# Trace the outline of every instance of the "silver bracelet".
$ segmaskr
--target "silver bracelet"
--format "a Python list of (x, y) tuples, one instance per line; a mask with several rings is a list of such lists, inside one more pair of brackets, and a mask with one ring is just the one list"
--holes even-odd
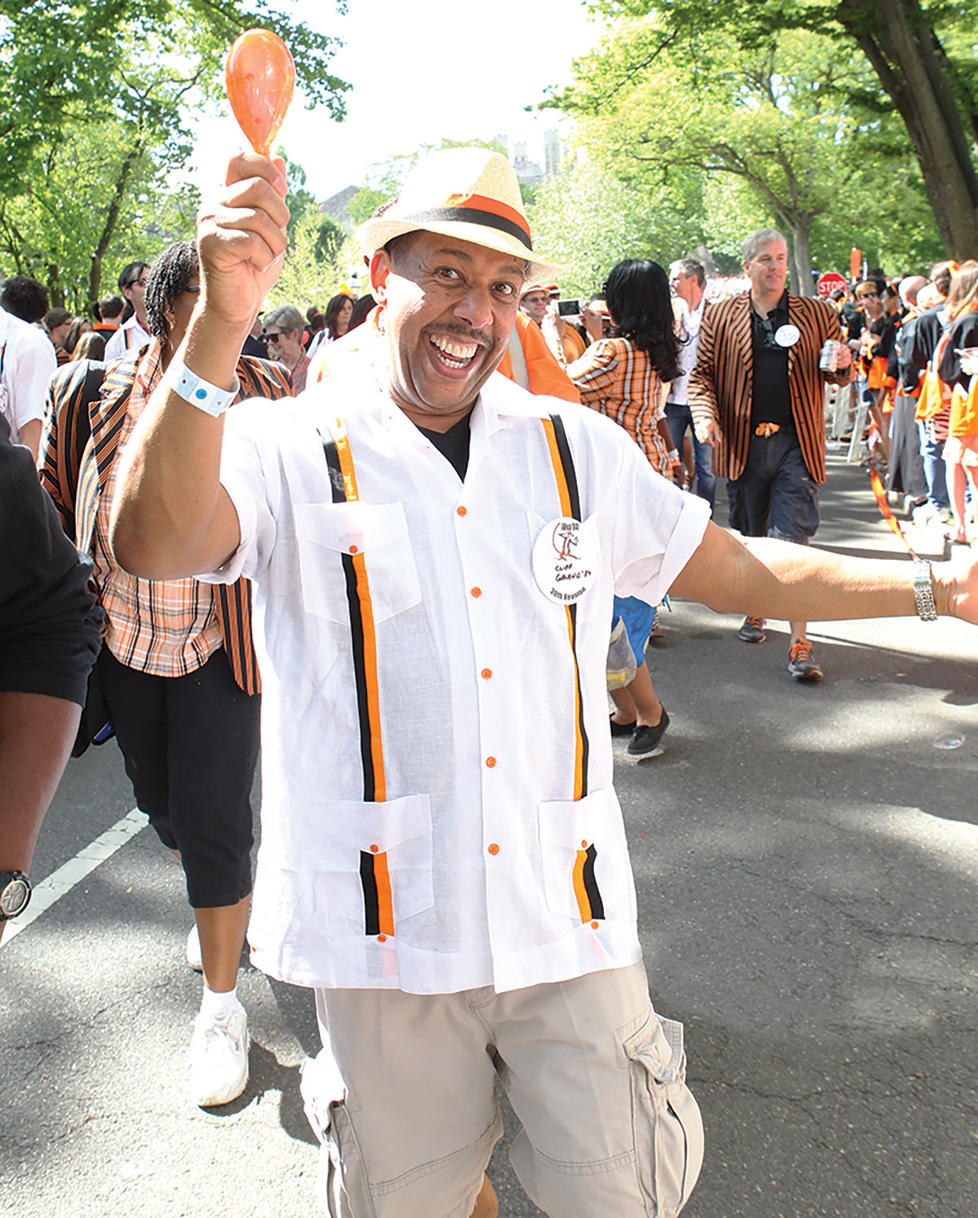
[(918, 615), (920, 620), (929, 622), (939, 620), (934, 599), (931, 567), (929, 562), (917, 559), (913, 563), (913, 584), (915, 601)]
[(184, 400), (213, 417), (217, 417), (224, 413), (239, 392), (240, 386), (236, 376), (231, 390), (221, 389), (205, 380), (192, 371), (181, 361), (174, 359), (170, 364), (163, 378), (164, 383)]

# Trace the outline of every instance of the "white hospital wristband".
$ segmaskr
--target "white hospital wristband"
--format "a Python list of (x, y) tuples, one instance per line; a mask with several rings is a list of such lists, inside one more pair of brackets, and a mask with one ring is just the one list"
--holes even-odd
[(221, 389), (203, 379), (189, 369), (180, 360), (172, 360), (163, 378), (165, 384), (187, 402), (213, 417), (217, 417), (224, 413), (239, 391), (240, 386), (237, 377), (230, 391)]

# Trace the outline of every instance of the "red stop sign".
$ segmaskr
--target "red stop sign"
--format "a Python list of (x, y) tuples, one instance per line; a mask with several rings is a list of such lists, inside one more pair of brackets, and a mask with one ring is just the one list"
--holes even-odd
[(817, 281), (816, 289), (819, 296), (828, 297), (835, 288), (846, 289), (846, 281), (844, 277), (837, 272), (831, 271), (820, 276)]

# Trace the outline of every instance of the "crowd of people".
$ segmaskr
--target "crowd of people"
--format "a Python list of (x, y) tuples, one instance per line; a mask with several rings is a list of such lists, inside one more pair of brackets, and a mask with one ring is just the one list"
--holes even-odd
[[(31, 450), (41, 478), (26, 488), (25, 455), (0, 434), (0, 458), (15, 470), (0, 610), (19, 656), (0, 655), (0, 751), (4, 772), (0, 923), (26, 907), (33, 839), (67, 755), (114, 733), (139, 807), (183, 869), (194, 918), (186, 953), (204, 981), (190, 1044), (191, 1095), (199, 1106), (225, 1105), (247, 1086), (249, 1032), (235, 984), (246, 927), (254, 962), (272, 977), (315, 989), (324, 1050), (303, 1069), (303, 1098), (324, 1153), (323, 1203), (333, 1215), (494, 1215), (497, 1206), (485, 1169), (501, 1128), (493, 1087), (498, 1073), (524, 1126), (511, 1155), (525, 1189), (548, 1215), (679, 1213), (694, 1185), (702, 1156), (702, 1123), (686, 1081), (681, 1027), (653, 1010), (638, 943), (634, 889), (612, 777), (612, 736), (627, 736), (632, 757), (656, 756), (669, 723), (645, 660), (656, 609), (669, 591), (742, 617), (739, 639), (762, 644), (767, 617), (791, 622), (787, 669), (798, 682), (821, 679), (803, 620), (942, 613), (978, 619), (978, 565), (872, 563), (805, 548), (819, 525), (818, 485), (826, 478), (826, 391), (865, 399), (873, 460), (888, 460), (890, 485), (936, 513), (953, 511), (952, 542), (968, 543), (978, 458), (978, 263), (940, 264), (929, 279), (864, 280), (830, 303), (788, 292), (788, 243), (774, 228), (748, 234), (736, 291), (713, 293), (700, 261), (623, 259), (589, 300), (561, 301), (553, 269), (534, 252), (516, 178), (506, 159), (481, 149), (454, 149), (419, 162), (398, 196), (360, 228), (373, 294), (336, 293), (323, 311), (263, 307), (287, 244), (282, 163), (246, 153), (232, 160), (223, 196), (200, 216), (197, 246), (178, 241), (152, 263), (129, 262), (94, 325), (52, 308), (34, 280), (8, 279), (0, 305), (4, 431)], [(263, 773), (262, 844), (253, 887), (250, 791), (261, 741)], [(47, 750), (16, 748), (25, 707), (43, 723)], [(617, 635), (632, 653), (621, 680), (609, 681), (609, 641)], [(713, 523), (718, 478), (726, 478), (732, 533)], [(45, 626), (38, 637), (17, 616), (25, 602)], [(46, 595), (60, 612), (35, 613)]]

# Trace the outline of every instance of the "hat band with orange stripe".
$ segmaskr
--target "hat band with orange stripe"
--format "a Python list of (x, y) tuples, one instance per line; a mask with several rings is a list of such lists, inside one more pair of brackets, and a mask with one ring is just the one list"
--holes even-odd
[(417, 224), (421, 228), (433, 223), (456, 222), (466, 222), (490, 227), (515, 237), (531, 252), (533, 248), (529, 232), (521, 225), (514, 220), (485, 209), (460, 206), (428, 209), (400, 217), (405, 223)]

